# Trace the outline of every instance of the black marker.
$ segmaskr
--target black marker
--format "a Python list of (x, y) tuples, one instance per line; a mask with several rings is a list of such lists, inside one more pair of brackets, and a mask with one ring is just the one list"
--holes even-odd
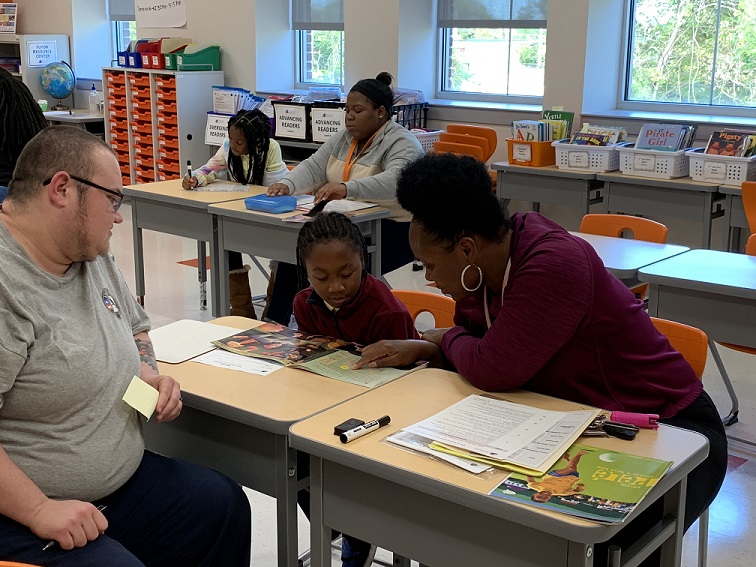
[(339, 437), (342, 443), (347, 443), (351, 441), (389, 424), (390, 422), (390, 417), (386, 415), (378, 419), (364, 423), (364, 424), (342, 433)]
[[(45, 546), (43, 547), (43, 551), (45, 551), (51, 548), (57, 543), (56, 540), (49, 540)], [(108, 507), (105, 505), (97, 505), (97, 510), (101, 512), (105, 510)]]

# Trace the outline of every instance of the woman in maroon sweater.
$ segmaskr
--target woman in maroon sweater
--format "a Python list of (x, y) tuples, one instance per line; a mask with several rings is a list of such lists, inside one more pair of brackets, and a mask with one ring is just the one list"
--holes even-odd
[(686, 361), (654, 327), (641, 302), (606, 269), (591, 246), (538, 213), (517, 213), (509, 219), (491, 189), (490, 178), (483, 165), (470, 158), (442, 154), (426, 156), (406, 168), (399, 181), (397, 192), (399, 203), (413, 215), (409, 237), (414, 254), (426, 267), (426, 278), (456, 300), (455, 328), (426, 331), (420, 341), (383, 341), (365, 348), (360, 365), (379, 366), (404, 365), (420, 359), (455, 368), (468, 382), (486, 391), (504, 391), (521, 388), (606, 409), (659, 414), (665, 422), (703, 433), (710, 441), (710, 457), (690, 475), (685, 525), (689, 526), (712, 501), (720, 487), (726, 467), (726, 437), (716, 408)]

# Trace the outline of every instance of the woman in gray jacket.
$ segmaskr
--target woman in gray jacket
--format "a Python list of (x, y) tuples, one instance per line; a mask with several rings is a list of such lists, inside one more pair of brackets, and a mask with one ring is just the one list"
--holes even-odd
[[(409, 214), (401, 208), (396, 199), (396, 182), (403, 168), (423, 155), (422, 147), (415, 136), (391, 119), (394, 95), (390, 87), (392, 76), (384, 71), (374, 79), (364, 79), (356, 83), (349, 92), (346, 103), (346, 127), (327, 141), (310, 157), (269, 188), (268, 195), (297, 195), (313, 191), (316, 203), (322, 200), (350, 199), (374, 203), (390, 210), (390, 216), (382, 222), (381, 250), (381, 274), (388, 273), (412, 261), (414, 256), (408, 244)], [(296, 292), (296, 269), (294, 265), (279, 263), (265, 317), (287, 325), (292, 312), (293, 298)]]

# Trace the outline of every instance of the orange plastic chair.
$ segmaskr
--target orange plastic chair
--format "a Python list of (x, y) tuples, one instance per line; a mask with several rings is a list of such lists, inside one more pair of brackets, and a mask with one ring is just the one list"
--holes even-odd
[[(628, 215), (610, 214), (586, 214), (581, 221), (580, 232), (613, 237), (621, 237), (625, 231), (631, 231), (634, 239), (657, 243), (666, 243), (668, 229), (664, 224), (648, 219)], [(647, 295), (648, 284), (641, 284), (630, 289), (640, 298), (645, 299)]]
[(476, 145), (480, 147), (483, 153), (484, 158), (487, 160), (486, 156), (490, 157), (488, 141), (484, 138), (479, 136), (472, 136), (464, 134), (459, 134), (447, 132), (439, 132), (439, 141)]
[[(488, 161), (496, 150), (498, 143), (497, 133), (495, 129), (488, 127), (460, 124), (449, 124), (447, 127), (447, 132), (455, 134), (461, 134), (465, 135), (485, 138), (488, 142), (488, 151), (483, 160), (484, 163)], [(489, 171), (492, 181), (494, 191), (496, 191), (497, 179), (497, 172), (493, 171)]]
[(454, 327), (454, 317), (456, 304), (454, 300), (446, 296), (430, 292), (409, 290), (392, 290), (392, 292), (407, 308), (414, 322), (420, 314), (425, 312), (429, 313), (434, 317), (435, 327), (439, 328)]
[[(697, 328), (668, 320), (651, 317), (653, 324), (660, 333), (666, 336), (672, 347), (682, 354), (686, 361), (690, 364), (698, 378), (702, 379), (706, 363), (709, 341), (705, 332)], [(709, 522), (709, 512), (708, 507), (698, 519), (699, 527), (698, 567), (706, 567), (707, 557)]]
[(0, 561), (0, 567), (41, 567), (41, 566), (33, 564), (24, 563), (9, 561)]
[(469, 155), (482, 162), (484, 156), (483, 151), (480, 146), (469, 144), (464, 144), (453, 142), (438, 141), (434, 143), (434, 152), (439, 153), (451, 153), (459, 155)]
[(742, 183), (742, 200), (744, 209), (749, 226), (750, 233), (752, 234), (756, 233), (756, 181), (746, 181)]

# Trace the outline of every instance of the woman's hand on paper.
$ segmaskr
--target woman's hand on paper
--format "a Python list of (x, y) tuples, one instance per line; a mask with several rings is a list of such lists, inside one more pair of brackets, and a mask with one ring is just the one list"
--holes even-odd
[(180, 415), (183, 404), (179, 382), (178, 383), (173, 377), (157, 374), (159, 375), (142, 376), (143, 380), (159, 391), (159, 396), (155, 411), (156, 420), (159, 422), (166, 422), (171, 421)]
[(342, 183), (327, 183), (319, 188), (315, 194), (314, 203), (316, 204), (324, 200), (337, 200), (346, 198), (347, 194), (347, 187)]
[(421, 334), (421, 338), (426, 341), (436, 344), (440, 347), (442, 339), (445, 334), (450, 328), (434, 328), (427, 330)]
[(435, 344), (422, 340), (383, 340), (363, 348), (360, 360), (355, 363), (353, 368), (358, 369), (364, 367), (370, 368), (393, 367), (410, 365), (420, 360), (432, 361), (441, 357), (440, 348)]
[(268, 187), (266, 194), (269, 196), (290, 195), (290, 188), (286, 184), (280, 183), (275, 183)]

